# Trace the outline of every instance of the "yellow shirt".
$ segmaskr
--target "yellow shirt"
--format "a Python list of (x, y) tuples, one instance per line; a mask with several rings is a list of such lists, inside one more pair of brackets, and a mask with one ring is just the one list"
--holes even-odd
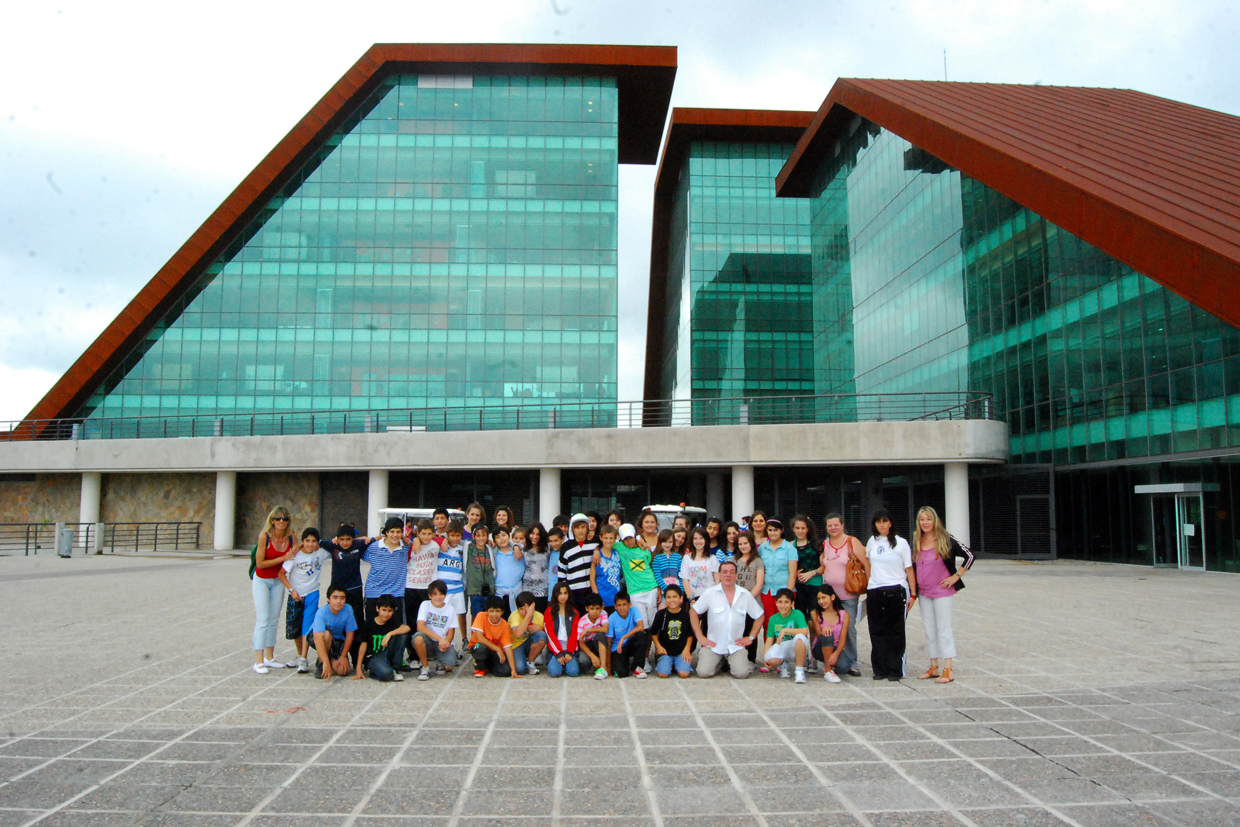
[(528, 636), (529, 630), (540, 631), (544, 629), (544, 617), (542, 613), (535, 611), (527, 628), (527, 635), (518, 637), (515, 631), (522, 621), (522, 615), (520, 611), (513, 611), (509, 618), (509, 624), (512, 629), (512, 645), (514, 649), (523, 644)]

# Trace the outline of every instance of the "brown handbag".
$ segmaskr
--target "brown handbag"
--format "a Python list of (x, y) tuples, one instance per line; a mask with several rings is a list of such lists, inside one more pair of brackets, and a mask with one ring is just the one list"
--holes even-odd
[(851, 545), (853, 538), (848, 536), (849, 556), (846, 568), (846, 573), (844, 587), (846, 591), (858, 595), (865, 594), (868, 590), (868, 578), (864, 564), (853, 551)]

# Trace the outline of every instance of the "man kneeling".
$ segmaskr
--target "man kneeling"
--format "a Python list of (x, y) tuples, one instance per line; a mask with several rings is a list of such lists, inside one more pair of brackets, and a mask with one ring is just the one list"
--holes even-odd
[[(693, 603), (690, 618), (694, 636), (701, 644), (698, 655), (697, 673), (699, 677), (710, 678), (718, 672), (724, 658), (728, 660), (730, 673), (736, 678), (748, 677), (751, 666), (746, 648), (758, 635), (764, 613), (762, 607), (748, 590), (736, 587), (737, 569), (734, 562), (726, 561), (719, 565), (719, 583), (705, 590)], [(708, 615), (709, 637), (703, 635), (699, 615)], [(746, 618), (753, 620), (751, 626), (746, 634)]]

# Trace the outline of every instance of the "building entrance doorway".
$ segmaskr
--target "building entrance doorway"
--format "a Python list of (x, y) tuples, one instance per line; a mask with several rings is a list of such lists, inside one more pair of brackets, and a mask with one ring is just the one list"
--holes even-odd
[(1204, 496), (1206, 487), (1199, 483), (1147, 485), (1134, 486), (1134, 493), (1150, 495), (1151, 542), (1154, 566), (1204, 571), (1206, 567), (1206, 535), (1204, 521), (1205, 509)]

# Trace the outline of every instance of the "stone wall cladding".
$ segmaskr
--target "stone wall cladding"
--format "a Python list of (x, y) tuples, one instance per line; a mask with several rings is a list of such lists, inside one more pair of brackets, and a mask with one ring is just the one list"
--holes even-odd
[(353, 523), (359, 532), (363, 534), (367, 531), (367, 515), (369, 488), (368, 473), (363, 472), (321, 473), (321, 517), (322, 523), (319, 527), (325, 536), (333, 535), (341, 523)]
[(102, 493), (99, 518), (106, 523), (159, 522), (200, 522), (199, 548), (212, 548), (214, 540), (215, 475), (208, 473), (154, 473), (112, 474), (104, 473), (102, 479)]
[(80, 515), (81, 474), (36, 474), (33, 482), (0, 482), (0, 521), (5, 523), (76, 522)]
[(262, 530), (267, 516), (274, 507), (283, 506), (290, 511), (292, 528), (298, 536), (305, 527), (312, 526), (320, 528), (320, 479), (318, 472), (280, 472), (276, 473), (238, 473), (237, 480), (235, 548), (248, 549), (256, 543), (258, 535)]

